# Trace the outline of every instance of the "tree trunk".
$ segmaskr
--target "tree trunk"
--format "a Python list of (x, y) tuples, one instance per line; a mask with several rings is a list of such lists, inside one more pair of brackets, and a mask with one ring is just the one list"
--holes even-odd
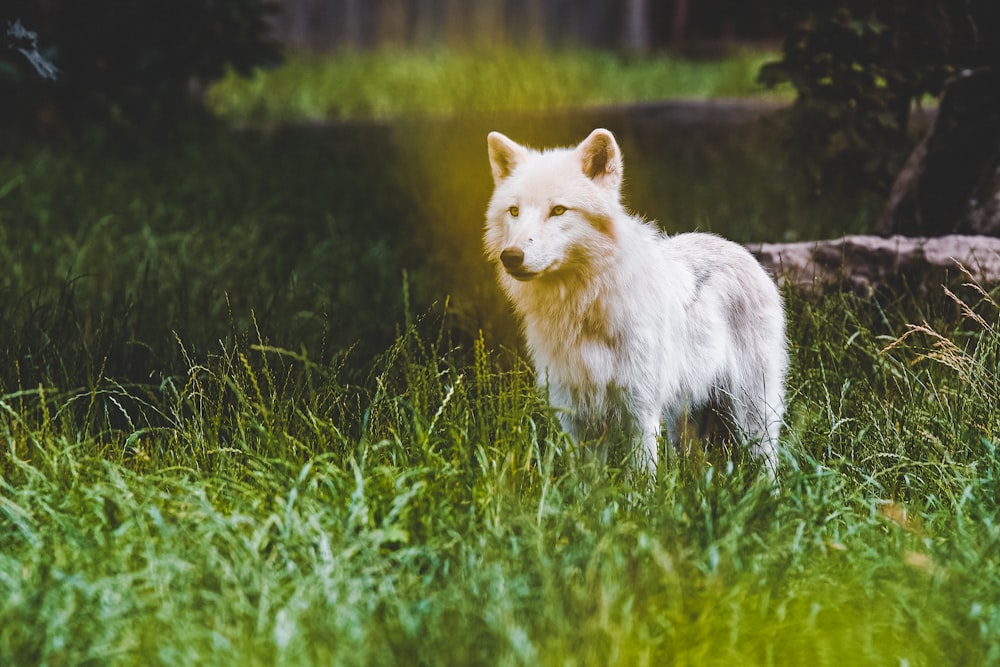
[(357, 49), (362, 47), (365, 42), (362, 17), (362, 0), (346, 0), (343, 7), (343, 39), (342, 43), (348, 47)]
[(448, 45), (455, 47), (464, 47), (468, 45), (470, 41), (468, 35), (468, 22), (467, 17), (468, 5), (462, 0), (444, 0), (445, 4), (445, 32)]
[(650, 6), (648, 0), (625, 0), (624, 7), (624, 49), (627, 53), (636, 54), (643, 54), (649, 51), (650, 45), (649, 14)]
[(376, 3), (377, 14), (376, 18), (377, 22), (376, 43), (380, 46), (386, 45), (391, 46), (400, 46), (406, 44), (408, 23), (407, 10), (407, 4), (405, 0), (381, 0)]
[(504, 44), (506, 37), (504, 0), (478, 0), (473, 6), (472, 15), (473, 27), (471, 32), (475, 37), (477, 43), (492, 46)]
[(413, 42), (419, 46), (426, 47), (434, 45), (439, 38), (440, 34), (439, 25), (442, 21), (442, 17), (438, 15), (436, 10), (442, 3), (438, 0), (416, 0), (413, 4)]
[(938, 236), (953, 233), (978, 234), (1000, 236), (1000, 93), (1000, 67), (986, 67), (964, 72), (945, 87), (937, 117), (928, 134), (913, 152), (894, 183), (886, 208), (876, 226), (876, 232), (884, 236), (892, 234)]
[(546, 18), (545, 13), (544, 0), (528, 0), (525, 12), (524, 22), (525, 40), (527, 44), (533, 48), (541, 48), (545, 45), (546, 39)]
[(671, 45), (675, 47), (681, 45), (684, 40), (686, 34), (689, 12), (689, 0), (674, 0), (670, 32), (670, 37)]

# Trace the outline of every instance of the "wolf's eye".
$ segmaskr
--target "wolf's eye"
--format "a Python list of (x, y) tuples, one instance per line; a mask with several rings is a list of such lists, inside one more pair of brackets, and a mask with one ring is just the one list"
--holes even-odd
[(511, 206), (508, 210), (509, 214), (513, 217), (518, 217), (519, 213), (519, 207), (515, 206)]
[(557, 205), (552, 208), (550, 212), (550, 216), (560, 216), (564, 214), (567, 210), (566, 206)]

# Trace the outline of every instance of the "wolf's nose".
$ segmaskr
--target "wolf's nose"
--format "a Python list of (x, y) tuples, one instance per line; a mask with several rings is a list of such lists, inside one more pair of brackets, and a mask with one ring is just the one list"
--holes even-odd
[(516, 269), (522, 266), (524, 259), (524, 253), (521, 249), (514, 247), (505, 248), (501, 253), (500, 258), (505, 268), (510, 269)]

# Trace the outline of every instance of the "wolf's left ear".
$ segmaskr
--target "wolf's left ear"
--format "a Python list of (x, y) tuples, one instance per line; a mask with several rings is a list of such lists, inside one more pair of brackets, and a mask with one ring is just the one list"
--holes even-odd
[(600, 185), (617, 190), (621, 187), (623, 173), (621, 151), (612, 133), (605, 129), (595, 129), (576, 149), (576, 153), (581, 163), (582, 169), (585, 175)]
[(492, 173), (496, 186), (513, 172), (517, 165), (528, 153), (527, 149), (500, 133), (495, 131), (488, 134), (488, 150)]

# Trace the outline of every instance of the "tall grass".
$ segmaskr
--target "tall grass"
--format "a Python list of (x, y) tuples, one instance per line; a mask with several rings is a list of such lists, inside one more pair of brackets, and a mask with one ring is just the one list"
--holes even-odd
[[(478, 254), (482, 209), (490, 187), (480, 125), (453, 121), (400, 126), (199, 135), (161, 144), (132, 137), (62, 148), (26, 146), (0, 154), (0, 538), (0, 664), (537, 664), (962, 665), (1000, 662), (1000, 601), (998, 312), (996, 291), (959, 285), (932, 306), (900, 294), (898, 301), (874, 303), (843, 295), (787, 294), (793, 357), (780, 488), (761, 483), (743, 457), (709, 442), (663, 462), (652, 486), (620, 465), (578, 457), (537, 390), (504, 308)], [(813, 209), (762, 201), (767, 183), (788, 175), (732, 138), (711, 142), (685, 128), (644, 147), (651, 134), (619, 133), (630, 148), (630, 193), (666, 189), (688, 215), (665, 221), (669, 230), (711, 222), (718, 231), (750, 235), (746, 219), (783, 209), (772, 231), (780, 236)], [(526, 125), (541, 140), (579, 128)], [(457, 283), (469, 288), (463, 301), (444, 298)]]
[[(359, 387), (343, 382), (338, 365), (317, 365), (305, 354), (255, 342), (190, 360), (187, 374), (155, 387), (127, 388), (108, 382), (90, 389), (22, 388), (0, 396), (4, 449), (0, 465), (0, 654), (5, 664), (233, 664), (818, 664), (984, 664), (1000, 659), (998, 488), (997, 306), (989, 294), (973, 291), (964, 324), (946, 331), (871, 318), (847, 296), (794, 304), (792, 397), (781, 486), (774, 494), (736, 456), (715, 450), (662, 465), (653, 488), (617, 468), (575, 458), (545, 407), (524, 364), (479, 340), (469, 349), (455, 349), (444, 330), (431, 336), (406, 327)], [(902, 333), (874, 333), (886, 324)]]
[(257, 73), (250, 79), (231, 74), (206, 92), (210, 107), (222, 117), (239, 122), (274, 122), (396, 118), (417, 115), (454, 116), (471, 113), (539, 111), (574, 107), (679, 98), (760, 97), (774, 96), (756, 83), (757, 71), (773, 54), (751, 51), (739, 52), (722, 59), (696, 60), (667, 56), (628, 60), (614, 54), (589, 51), (554, 52), (503, 50), (494, 52), (470, 53), (443, 51), (345, 52), (335, 57), (295, 54), (281, 67)]

